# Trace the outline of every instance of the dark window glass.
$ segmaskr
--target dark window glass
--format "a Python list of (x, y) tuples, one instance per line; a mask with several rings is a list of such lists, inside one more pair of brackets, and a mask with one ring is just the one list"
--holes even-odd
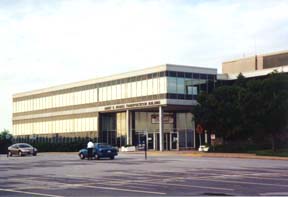
[(200, 74), (200, 79), (207, 79), (207, 74)]
[(177, 77), (182, 77), (183, 79), (184, 75), (184, 72), (177, 72)]
[(172, 77), (176, 77), (176, 72), (172, 71), (168, 71), (168, 76)]
[(200, 76), (199, 73), (193, 73), (193, 78), (195, 79), (199, 79)]
[(19, 148), (30, 148), (32, 147), (28, 144), (19, 144)]
[(158, 73), (153, 73), (153, 78), (157, 78), (158, 77)]
[(107, 144), (98, 144), (98, 147), (101, 148), (112, 148), (112, 146)]
[(184, 99), (184, 97), (185, 99), (184, 94), (178, 94), (178, 99)]
[(148, 74), (148, 79), (152, 79), (153, 78), (153, 74)]
[(164, 77), (165, 75), (165, 71), (161, 72), (160, 73), (160, 77)]
[(192, 95), (186, 95), (186, 99), (189, 100), (193, 99), (192, 98)]
[(185, 78), (192, 78), (192, 73), (185, 73)]
[(214, 78), (214, 75), (208, 75), (208, 79), (213, 80), (214, 80), (215, 76)]

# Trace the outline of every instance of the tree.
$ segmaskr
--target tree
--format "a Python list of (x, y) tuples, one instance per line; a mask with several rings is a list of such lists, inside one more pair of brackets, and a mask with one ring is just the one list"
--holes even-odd
[(198, 96), (197, 100), (199, 104), (192, 110), (195, 117), (195, 121), (204, 125), (205, 129), (212, 131), (216, 131), (216, 135), (221, 136), (225, 139), (223, 140), (233, 139), (241, 133), (242, 129), (242, 125), (241, 102), (243, 95), (245, 91), (244, 89), (235, 85), (230, 86), (222, 86), (217, 88), (210, 94), (205, 93)]
[(254, 80), (250, 81), (247, 85), (247, 93), (244, 100), (243, 105), (244, 110), (243, 110), (246, 114), (246, 121), (249, 128), (257, 132), (265, 138), (265, 136), (271, 138), (271, 147), (274, 152), (277, 148), (277, 143), (280, 135), (284, 132), (288, 124), (288, 75), (274, 72), (267, 76), (264, 80)]
[(6, 153), (8, 146), (12, 144), (12, 140), (13, 136), (10, 134), (8, 130), (4, 129), (0, 134), (0, 153)]

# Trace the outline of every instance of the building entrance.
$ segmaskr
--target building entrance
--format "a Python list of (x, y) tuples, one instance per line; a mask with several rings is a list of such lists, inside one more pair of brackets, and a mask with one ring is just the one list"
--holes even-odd
[[(136, 131), (137, 142), (136, 147), (137, 145), (138, 149), (144, 149), (145, 143), (147, 144), (147, 149), (150, 150), (159, 150), (159, 132), (152, 132), (140, 131)], [(179, 148), (178, 136), (178, 132), (167, 132), (163, 134), (163, 146), (164, 150), (178, 150)]]

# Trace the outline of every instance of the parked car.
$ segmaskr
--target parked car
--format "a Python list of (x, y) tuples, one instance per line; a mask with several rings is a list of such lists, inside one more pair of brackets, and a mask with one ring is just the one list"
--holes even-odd
[(18, 155), (18, 156), (31, 155), (36, 156), (38, 151), (37, 148), (34, 147), (29, 144), (25, 143), (18, 143), (14, 144), (8, 147), (8, 154), (9, 156)]
[[(111, 146), (111, 145), (103, 143), (96, 143), (94, 146), (93, 152), (93, 156), (95, 159), (106, 158), (114, 159), (118, 154), (118, 150), (114, 147)], [(79, 155), (80, 159), (84, 159), (88, 157), (88, 150), (86, 149), (82, 149), (79, 151)]]

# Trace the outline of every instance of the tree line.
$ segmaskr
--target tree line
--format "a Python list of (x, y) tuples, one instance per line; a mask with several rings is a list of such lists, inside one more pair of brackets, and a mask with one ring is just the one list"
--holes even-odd
[(210, 93), (202, 93), (197, 97), (198, 105), (193, 108), (195, 122), (201, 124), (210, 133), (215, 133), (217, 137), (221, 137), (224, 144), (232, 144), (236, 142), (250, 142), (251, 144), (258, 145), (269, 143), (272, 150), (276, 151), (277, 148), (286, 143), (287, 144), (286, 140), (288, 139), (288, 75), (285, 73), (279, 73), (275, 71), (266, 76), (258, 78), (246, 78), (240, 73), (238, 77), (232, 84), (226, 85), (219, 85)]

